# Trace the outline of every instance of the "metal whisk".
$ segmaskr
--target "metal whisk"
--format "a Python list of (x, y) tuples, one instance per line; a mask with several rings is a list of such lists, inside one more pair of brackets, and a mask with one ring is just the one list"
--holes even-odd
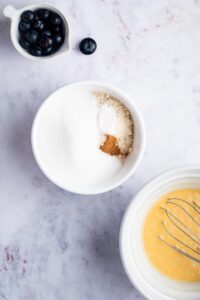
[[(184, 256), (200, 264), (200, 231), (195, 232), (176, 215), (175, 213), (164, 207), (159, 207), (165, 212), (166, 220), (163, 220), (162, 223), (165, 233), (173, 239), (173, 243), (168, 242), (162, 235), (159, 235), (158, 238), (160, 240), (164, 243), (169, 247)], [(189, 219), (193, 222), (197, 228), (200, 228), (200, 206), (194, 201), (191, 203), (186, 200), (178, 198), (168, 198), (166, 202), (168, 208), (169, 207), (174, 206), (179, 209), (185, 214), (187, 215)], [(191, 246), (179, 238), (169, 229), (167, 225), (167, 220), (171, 224), (182, 234), (188, 239), (192, 241), (194, 245)], [(183, 245), (187, 249), (193, 252), (192, 253), (196, 254), (196, 257), (186, 252), (183, 248)], [(194, 217), (187, 208), (191, 208), (194, 212)], [(178, 245), (173, 244), (178, 242)]]

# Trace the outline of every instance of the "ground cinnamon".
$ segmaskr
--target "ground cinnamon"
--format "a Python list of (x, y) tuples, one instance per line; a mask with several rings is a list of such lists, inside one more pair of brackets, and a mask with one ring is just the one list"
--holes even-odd
[(117, 156), (121, 155), (121, 151), (117, 144), (117, 138), (111, 135), (106, 134), (106, 138), (105, 142), (100, 146), (100, 149), (104, 152), (113, 156)]

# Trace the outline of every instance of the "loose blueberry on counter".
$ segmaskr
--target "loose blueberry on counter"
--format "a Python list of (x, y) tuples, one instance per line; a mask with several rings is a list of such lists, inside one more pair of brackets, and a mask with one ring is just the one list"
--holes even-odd
[(24, 11), (21, 15), (21, 20), (25, 21), (26, 22), (30, 22), (34, 20), (35, 14), (34, 12), (30, 10), (28, 10)]
[(86, 38), (82, 40), (79, 45), (79, 48), (82, 53), (86, 55), (90, 55), (94, 53), (97, 47), (97, 45), (95, 41), (96, 40), (94, 40), (91, 38)]
[(25, 33), (27, 31), (31, 28), (31, 24), (21, 20), (19, 24), (18, 28), (21, 33)]

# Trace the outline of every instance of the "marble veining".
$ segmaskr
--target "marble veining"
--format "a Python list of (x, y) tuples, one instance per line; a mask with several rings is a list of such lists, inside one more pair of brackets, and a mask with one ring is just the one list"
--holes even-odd
[[(118, 237), (121, 220), (125, 210), (132, 197), (142, 185), (155, 175), (168, 168), (185, 164), (199, 163), (200, 143), (200, 33), (200, 0), (195, 0), (123, 0), (90, 0), (86, 1), (76, 0), (56, 0), (48, 1), (62, 10), (69, 20), (71, 32), (72, 51), (68, 54), (59, 56), (47, 63), (32, 62), (20, 56), (12, 46), (9, 36), (9, 22), (2, 16), (2, 9), (9, 1), (1, 0), (0, 5), (0, 213), (0, 300), (108, 300), (112, 299), (121, 300), (144, 299), (130, 283), (121, 265), (118, 247)], [(135, 175), (122, 186), (108, 193), (96, 196), (83, 196), (71, 194), (56, 187), (41, 173), (34, 160), (30, 143), (30, 130), (35, 113), (46, 97), (58, 88), (70, 82), (87, 79), (102, 80), (116, 85), (126, 91), (137, 104), (143, 114), (147, 131), (147, 145), (144, 158)], [(93, 56), (84, 56), (78, 52), (78, 42), (87, 35), (96, 39), (99, 47)], [(25, 5), (28, 1), (16, 0), (12, 2), (17, 8)]]

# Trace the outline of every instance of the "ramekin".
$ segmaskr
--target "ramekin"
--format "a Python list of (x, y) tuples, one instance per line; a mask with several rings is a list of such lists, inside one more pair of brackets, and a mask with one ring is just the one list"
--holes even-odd
[[(11, 40), (15, 48), (20, 54), (29, 59), (36, 61), (46, 61), (62, 53), (67, 52), (70, 50), (70, 41), (69, 30), (69, 26), (68, 22), (65, 17), (58, 9), (51, 5), (42, 3), (34, 3), (26, 5), (22, 8), (18, 9), (11, 5), (7, 5), (3, 10), (3, 15), (11, 19), (11, 27), (10, 32)], [(58, 14), (62, 19), (64, 26), (65, 36), (65, 40), (63, 44), (58, 50), (58, 51), (53, 54), (48, 56), (38, 57), (34, 56), (30, 54), (24, 49), (23, 49), (19, 43), (19, 32), (18, 27), (21, 15), (25, 10), (35, 10), (40, 8), (45, 8), (50, 10)]]

